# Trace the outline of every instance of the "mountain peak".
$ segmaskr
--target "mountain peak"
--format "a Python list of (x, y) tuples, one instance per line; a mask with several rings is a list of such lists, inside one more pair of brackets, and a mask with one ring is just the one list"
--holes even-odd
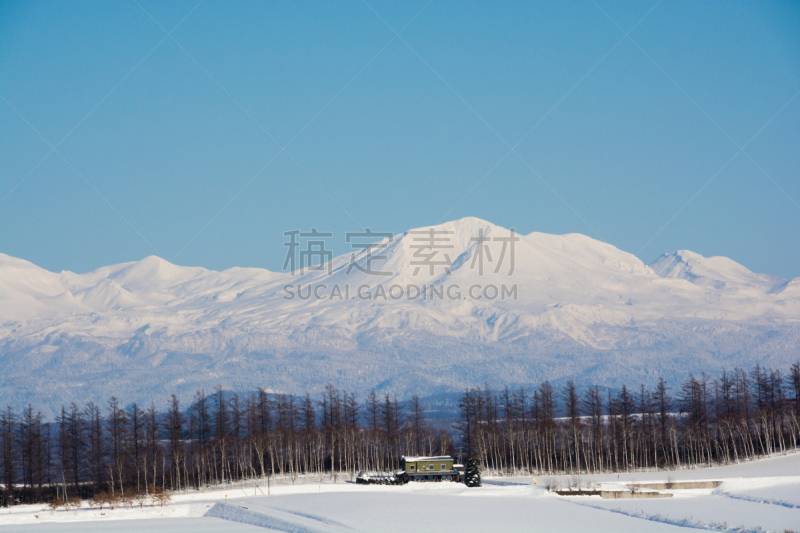
[(121, 286), (129, 290), (142, 290), (147, 287), (154, 288), (162, 288), (178, 284), (185, 283), (198, 276), (208, 272), (205, 268), (197, 267), (183, 267), (175, 265), (155, 255), (151, 255), (141, 260), (127, 264), (122, 268), (112, 273), (109, 277)]
[(712, 287), (716, 289), (730, 288), (740, 286), (749, 286), (765, 292), (771, 290), (776, 286), (787, 282), (784, 278), (763, 274), (755, 273), (729, 258), (720, 256), (706, 257), (689, 250), (680, 250), (664, 254), (649, 266), (662, 278), (683, 279), (699, 286)]
[(472, 237), (478, 236), (482, 229), (484, 235), (491, 231), (503, 230), (505, 232), (510, 231), (485, 220), (475, 217), (470, 216), (443, 222), (438, 224), (416, 228), (406, 231), (403, 235), (414, 233), (418, 234), (431, 229), (435, 231), (452, 232), (456, 240), (460, 240), (461, 237), (467, 237), (467, 240)]

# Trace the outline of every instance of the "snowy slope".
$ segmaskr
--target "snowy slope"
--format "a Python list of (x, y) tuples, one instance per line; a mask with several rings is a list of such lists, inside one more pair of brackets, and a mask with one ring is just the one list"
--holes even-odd
[(730, 287), (751, 288), (768, 292), (786, 283), (786, 279), (765, 274), (756, 274), (728, 258), (724, 257), (715, 257), (707, 258), (687, 250), (681, 250), (676, 252), (662, 255), (651, 266), (658, 275), (665, 278), (684, 279), (694, 284), (719, 289)]
[[(197, 386), (208, 388), (219, 382), (228, 387), (251, 390), (258, 386), (296, 392), (317, 390), (330, 380), (359, 393), (374, 387), (399, 393), (455, 390), (487, 380), (498, 384), (584, 377), (613, 386), (621, 382), (620, 364), (629, 379), (652, 381), (658, 373), (708, 371), (760, 361), (772, 366), (790, 364), (800, 345), (800, 281), (753, 273), (727, 258), (704, 258), (687, 250), (664, 255), (648, 267), (633, 255), (583, 235), (512, 235), (510, 231), (474, 217), (410, 231), (383, 242), (383, 248), (361, 251), (355, 258), (363, 267), (370, 253), (376, 257), (372, 269), (391, 273), (381, 277), (350, 268), (350, 254), (332, 259), (331, 268), (284, 273), (237, 267), (220, 272), (174, 265), (155, 256), (82, 274), (49, 272), (26, 261), (0, 254), (0, 401), (24, 402), (34, 398), (55, 404), (65, 399), (102, 399), (113, 388), (118, 396), (150, 401), (149, 395), (175, 391), (187, 398)], [(445, 259), (449, 267), (419, 265), (427, 253), (425, 230), (447, 238), (433, 260)], [(508, 237), (515, 237), (512, 270)], [(507, 298), (495, 297), (506, 286)]]

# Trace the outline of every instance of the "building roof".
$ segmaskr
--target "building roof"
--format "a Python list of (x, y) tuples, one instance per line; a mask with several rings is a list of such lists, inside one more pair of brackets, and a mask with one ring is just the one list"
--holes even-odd
[(454, 460), (451, 456), (403, 456), (401, 459), (407, 462), (428, 461)]

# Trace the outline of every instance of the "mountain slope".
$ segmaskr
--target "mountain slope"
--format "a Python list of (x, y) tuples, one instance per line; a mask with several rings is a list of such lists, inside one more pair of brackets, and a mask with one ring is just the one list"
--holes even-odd
[[(726, 258), (704, 258), (687, 250), (664, 255), (649, 267), (627, 252), (582, 235), (517, 234), (474, 217), (409, 231), (353, 256), (361, 270), (352, 266), (350, 253), (333, 259), (327, 267), (280, 274), (260, 269), (233, 268), (220, 272), (174, 265), (157, 257), (101, 268), (87, 274), (51, 273), (28, 262), (0, 254), (0, 401), (19, 403), (35, 399), (56, 407), (62, 400), (102, 400), (110, 394), (142, 402), (174, 391), (187, 400), (197, 387), (209, 389), (218, 382), (231, 389), (252, 390), (259, 387), (290, 392), (316, 391), (330, 381), (360, 393), (373, 388), (402, 394), (457, 390), (480, 382), (528, 384), (547, 379), (584, 379), (612, 387), (624, 378), (651, 382), (657, 375), (712, 370), (759, 361), (782, 366), (797, 357), (800, 335), (800, 282), (754, 273)], [(387, 275), (364, 273), (371, 268)]]
[(725, 257), (713, 257), (707, 258), (687, 250), (681, 250), (676, 252), (662, 255), (651, 266), (658, 275), (665, 278), (678, 279), (684, 279), (696, 285), (721, 289), (728, 287), (744, 287), (757, 289), (766, 292), (786, 283), (786, 279), (765, 274), (756, 274), (730, 259)]

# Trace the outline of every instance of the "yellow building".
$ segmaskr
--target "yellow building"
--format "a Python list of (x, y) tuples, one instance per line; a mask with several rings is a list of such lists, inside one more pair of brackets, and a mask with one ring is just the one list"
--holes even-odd
[(401, 475), (404, 481), (459, 481), (459, 473), (454, 468), (454, 459), (449, 456), (422, 457), (420, 456), (403, 456), (400, 461)]

